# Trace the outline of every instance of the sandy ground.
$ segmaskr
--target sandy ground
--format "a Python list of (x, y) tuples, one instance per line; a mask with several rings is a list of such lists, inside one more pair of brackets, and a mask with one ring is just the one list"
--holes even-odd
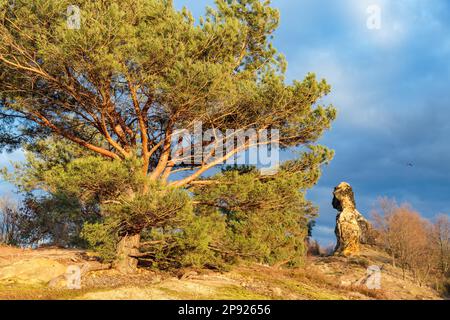
[[(85, 266), (93, 262), (89, 254), (83, 251), (52, 248), (29, 250), (7, 247), (0, 247), (0, 299), (110, 299), (143, 300), (200, 299), (283, 299), (298, 300), (313, 299), (317, 300), (326, 299), (441, 299), (437, 292), (426, 286), (419, 287), (407, 276), (404, 280), (401, 270), (392, 267), (387, 255), (367, 247), (359, 258), (321, 257), (311, 257), (304, 267), (296, 269), (276, 269), (271, 267), (255, 264), (240, 265), (222, 273), (209, 270), (190, 269), (165, 272), (143, 269), (133, 275), (123, 275), (114, 270), (92, 271), (82, 275), (81, 290), (69, 290), (64, 280), (64, 275), (69, 265)], [(381, 289), (368, 289), (361, 281), (366, 277), (367, 267), (375, 265), (381, 268)]]

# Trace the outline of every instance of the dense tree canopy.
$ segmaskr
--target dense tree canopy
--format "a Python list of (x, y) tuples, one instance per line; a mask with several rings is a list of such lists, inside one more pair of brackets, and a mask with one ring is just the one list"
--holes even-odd
[[(168, 177), (162, 173), (172, 169), (170, 159), (170, 140), (172, 132), (177, 128), (190, 129), (194, 122), (201, 121), (205, 127), (221, 129), (274, 128), (281, 130), (280, 143), (287, 147), (315, 141), (330, 124), (336, 114), (333, 108), (314, 107), (319, 98), (330, 91), (325, 81), (317, 82), (312, 74), (302, 82), (286, 85), (284, 79), (285, 64), (283, 58), (277, 54), (270, 41), (279, 19), (278, 11), (270, 7), (267, 1), (217, 1), (217, 9), (210, 9), (200, 23), (196, 23), (188, 11), (177, 12), (170, 1), (156, 0), (126, 1), (64, 1), (56, 0), (22, 1), (18, 0), (12, 9), (3, 3), (0, 13), (0, 84), (2, 132), (2, 145), (35, 138), (38, 132), (53, 133), (109, 158), (122, 159), (138, 156), (143, 160), (144, 170), (154, 179)], [(68, 29), (65, 14), (70, 3), (81, 7), (81, 29)], [(195, 170), (202, 173), (215, 164), (208, 163)], [(192, 177), (177, 184), (181, 186), (191, 182)]]
[[(331, 106), (322, 106), (319, 100), (331, 91), (325, 80), (318, 81), (312, 73), (303, 80), (287, 84), (285, 77), (286, 62), (273, 46), (271, 40), (279, 22), (279, 12), (266, 0), (216, 0), (216, 8), (208, 8), (204, 16), (197, 21), (187, 9), (177, 11), (170, 0), (16, 0), (12, 6), (7, 0), (0, 0), (0, 148), (12, 149), (23, 146), (30, 154), (27, 164), (19, 168), (12, 180), (27, 192), (40, 189), (59, 199), (69, 199), (80, 208), (94, 210), (102, 219), (115, 226), (118, 239), (145, 233), (150, 238), (170, 225), (173, 231), (179, 214), (189, 212), (195, 221), (203, 209), (192, 210), (192, 203), (198, 208), (212, 200), (221, 216), (227, 218), (226, 225), (242, 235), (258, 221), (257, 216), (242, 220), (241, 215), (266, 211), (267, 222), (282, 219), (282, 213), (300, 217), (293, 220), (286, 218), (286, 225), (281, 228), (281, 238), (295, 234), (295, 223), (301, 221), (302, 228), (306, 226), (304, 219), (311, 212), (311, 204), (304, 200), (304, 191), (316, 183), (320, 173), (320, 165), (330, 160), (333, 154), (324, 147), (313, 145), (336, 117), (336, 110)], [(199, 162), (192, 153), (183, 163), (177, 162), (173, 140), (178, 129), (192, 130), (199, 121), (205, 129), (245, 131), (252, 128), (257, 132), (267, 129), (280, 130), (276, 141), (282, 148), (309, 147), (299, 158), (282, 165), (279, 174), (271, 178), (279, 182), (261, 181), (256, 173), (247, 171), (242, 179), (228, 173), (205, 180), (204, 173), (233, 156), (256, 145), (269, 143), (248, 139), (211, 160), (207, 153)], [(235, 209), (233, 203), (218, 199), (235, 192), (242, 195), (237, 204), (244, 206), (250, 205), (243, 194), (246, 189), (250, 198), (267, 193), (277, 202), (276, 188), (299, 194), (290, 194), (291, 204), (282, 201), (277, 209), (258, 201), (254, 207)], [(81, 15), (80, 29), (68, 26), (68, 5), (78, 5)], [(218, 144), (223, 137), (214, 136), (210, 141), (194, 141), (203, 148)], [(253, 238), (254, 243), (266, 237), (261, 234)], [(277, 217), (271, 217), (269, 212), (277, 213)]]

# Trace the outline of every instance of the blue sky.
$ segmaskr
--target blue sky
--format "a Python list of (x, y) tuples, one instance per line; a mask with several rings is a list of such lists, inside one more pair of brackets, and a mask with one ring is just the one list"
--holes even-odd
[[(320, 208), (320, 216), (313, 236), (325, 245), (334, 241), (334, 227), (336, 212), (331, 206), (331, 194), (335, 185), (342, 181), (348, 181), (354, 188), (358, 208), (367, 218), (378, 197), (385, 196), (396, 198), (400, 202), (406, 201), (425, 216), (431, 218), (439, 213), (450, 214), (450, 0), (274, 0), (273, 5), (281, 10), (281, 23), (274, 40), (276, 47), (288, 58), (288, 80), (301, 79), (310, 71), (327, 80), (332, 86), (332, 93), (325, 99), (337, 107), (340, 116), (320, 142), (335, 150), (336, 156), (330, 165), (325, 168), (320, 183), (307, 194)], [(174, 0), (179, 9), (185, 4), (197, 17), (204, 13), (205, 6), (213, 4), (212, 0)], [(381, 28), (377, 30), (368, 29), (366, 22), (369, 16), (366, 10), (371, 5), (377, 5), (381, 10)], [(7, 164), (8, 159), (20, 157), (17, 153), (13, 155), (0, 155), (0, 166)], [(0, 194), (9, 191), (9, 186), (0, 183)]]
[[(275, 36), (274, 42), (279, 51), (286, 55), (288, 63), (288, 80), (301, 79), (310, 71), (315, 72), (319, 77), (327, 79), (332, 86), (332, 92), (326, 100), (338, 108), (339, 116), (331, 131), (327, 132), (320, 142), (335, 150), (337, 156), (325, 170), (318, 185), (308, 193), (308, 197), (320, 206), (320, 215), (314, 235), (324, 246), (334, 241), (334, 228), (336, 212), (331, 206), (332, 192), (335, 185), (342, 181), (348, 181), (354, 188), (358, 209), (368, 218), (378, 197), (385, 196), (408, 202), (425, 216), (431, 218), (439, 213), (450, 214), (450, 2), (446, 0), (274, 0), (273, 5), (281, 11), (281, 24)], [(175, 0), (175, 4), (180, 8), (185, 5), (197, 16), (203, 13), (206, 5), (214, 3), (209, 0)], [(381, 28), (377, 30), (367, 28), (368, 8), (371, 4), (380, 7)]]

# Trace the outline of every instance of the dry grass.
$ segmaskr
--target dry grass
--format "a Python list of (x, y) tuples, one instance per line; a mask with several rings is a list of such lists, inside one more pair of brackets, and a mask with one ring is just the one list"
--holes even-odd
[(89, 291), (88, 289), (76, 290), (61, 289), (57, 289), (40, 286), (13, 285), (6, 285), (2, 284), (0, 287), (0, 300), (67, 300), (74, 299), (79, 296)]
[[(283, 269), (254, 264), (243, 264), (225, 272), (197, 269), (185, 269), (174, 272), (160, 272), (142, 269), (136, 275), (123, 275), (113, 270), (91, 272), (82, 279), (83, 290), (69, 290), (10, 283), (0, 283), (0, 299), (179, 299), (266, 299), (299, 300), (308, 299), (321, 300), (362, 299), (436, 299), (440, 297), (430, 289), (417, 287), (411, 281), (402, 279), (397, 269), (387, 265), (383, 272), (383, 290), (371, 290), (362, 285), (355, 285), (366, 273), (366, 265), (383, 265), (386, 261), (384, 256), (373, 249), (361, 257), (348, 259), (340, 257), (311, 257), (304, 266), (294, 269)], [(0, 261), (13, 262), (43, 256), (64, 261), (69, 257), (76, 257), (73, 252), (67, 252), (67, 256), (63, 256), (64, 250), (23, 251), (19, 249), (7, 247), (0, 250)]]
[(344, 288), (348, 291), (358, 292), (368, 297), (378, 300), (387, 300), (388, 298), (384, 290), (378, 289), (370, 289), (365, 286), (361, 285), (358, 286), (354, 285)]

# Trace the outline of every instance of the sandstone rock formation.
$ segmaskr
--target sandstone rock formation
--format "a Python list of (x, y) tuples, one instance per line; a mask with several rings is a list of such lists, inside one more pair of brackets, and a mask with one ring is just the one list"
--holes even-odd
[(357, 255), (359, 252), (361, 243), (365, 244), (370, 242), (371, 227), (369, 223), (358, 211), (355, 205), (354, 194), (351, 186), (347, 182), (343, 182), (334, 188), (332, 206), (339, 211), (336, 218), (336, 225), (335, 232), (337, 239), (337, 244), (335, 250), (335, 254), (345, 255), (343, 256)]
[(84, 276), (90, 272), (100, 270), (105, 270), (111, 267), (109, 264), (102, 264), (82, 250), (58, 249), (47, 248), (37, 249), (25, 249), (0, 246), (0, 286), (14, 284), (38, 286), (49, 286), (55, 288), (73, 288), (68, 281), (72, 278), (73, 270), (80, 272), (80, 276)]

